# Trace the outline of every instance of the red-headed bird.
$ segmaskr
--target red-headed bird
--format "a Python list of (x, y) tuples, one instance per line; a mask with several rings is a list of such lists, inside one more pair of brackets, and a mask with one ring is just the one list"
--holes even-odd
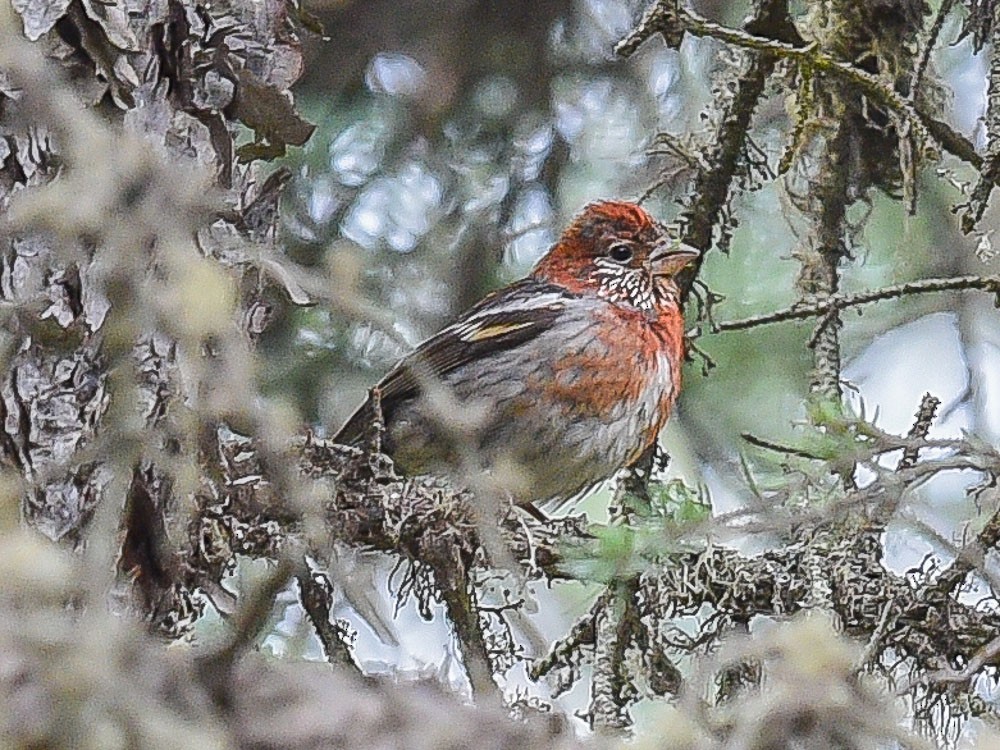
[[(684, 353), (682, 312), (675, 275), (699, 255), (636, 204), (608, 200), (588, 205), (527, 277), (490, 294), (454, 322), (403, 358), (377, 386), (386, 429), (383, 448), (406, 474), (446, 473), (467, 486), (471, 471), (491, 478), (520, 505), (575, 499), (635, 461), (656, 441), (678, 394)], [(370, 398), (354, 413), (334, 439), (339, 443), (358, 444), (375, 416)]]

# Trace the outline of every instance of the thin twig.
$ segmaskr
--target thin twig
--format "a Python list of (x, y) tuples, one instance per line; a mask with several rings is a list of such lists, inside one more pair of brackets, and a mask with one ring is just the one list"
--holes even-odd
[(300, 601), (313, 626), (322, 645), (327, 659), (330, 663), (350, 668), (352, 671), (361, 672), (351, 653), (350, 647), (346, 641), (347, 633), (341, 626), (332, 622), (330, 618), (331, 600), (333, 591), (330, 581), (324, 574), (309, 570), (297, 576), (300, 592)]
[(1000, 636), (997, 636), (977, 651), (970, 659), (966, 667), (962, 670), (942, 669), (924, 674), (916, 680), (903, 685), (897, 691), (897, 695), (904, 695), (920, 685), (965, 684), (972, 680), (983, 667), (990, 665), (1000, 657)]
[(1000, 44), (994, 43), (990, 49), (988, 75), (987, 102), (984, 120), (987, 139), (986, 156), (982, 165), (978, 181), (972, 191), (965, 211), (961, 217), (960, 223), (963, 233), (969, 233), (981, 219), (985, 211), (994, 186), (1000, 178)]
[(713, 333), (747, 329), (790, 320), (802, 320), (824, 315), (833, 310), (841, 310), (884, 300), (893, 299), (913, 294), (960, 290), (981, 290), (1000, 296), (1000, 276), (977, 276), (969, 275), (949, 278), (934, 278), (900, 284), (851, 295), (835, 294), (810, 303), (799, 303), (783, 310), (751, 317), (718, 323), (712, 327)]
[(947, 17), (950, 13), (955, 0), (943, 0), (939, 8), (934, 21), (923, 44), (921, 52), (910, 83), (910, 98), (914, 99), (923, 79), (926, 70), (929, 64), (930, 58), (942, 30)]
[(547, 655), (536, 660), (529, 668), (528, 674), (529, 678), (536, 681), (552, 673), (555, 668), (580, 650), (594, 646), (596, 636), (595, 621), (598, 616), (610, 603), (612, 596), (611, 590), (606, 589), (597, 598), (587, 613), (577, 620), (572, 626), (567, 634), (553, 643)]
[(890, 615), (894, 607), (895, 603), (893, 599), (887, 599), (883, 607), (878, 621), (857, 663), (857, 670), (863, 670), (876, 659), (881, 652), (882, 642), (888, 630)]
[(824, 457), (804, 450), (776, 443), (760, 438), (749, 433), (741, 433), (742, 439), (757, 447), (784, 454), (812, 460), (824, 460)]
[[(922, 398), (919, 408), (915, 416), (915, 420), (907, 436), (907, 440), (918, 441), (926, 438), (940, 403), (939, 399), (927, 392)], [(897, 470), (905, 469), (914, 466), (917, 460), (919, 447), (914, 445), (904, 449), (903, 454), (897, 466)]]

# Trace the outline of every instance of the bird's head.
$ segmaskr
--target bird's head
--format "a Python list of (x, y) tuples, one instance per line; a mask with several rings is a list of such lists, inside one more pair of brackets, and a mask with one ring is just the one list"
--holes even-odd
[(633, 203), (616, 201), (603, 201), (589, 204), (566, 230), (560, 239), (538, 263), (533, 273), (534, 277), (562, 285), (575, 293), (594, 293), (615, 303), (625, 304), (643, 311), (652, 311), (664, 305), (677, 305), (678, 289), (673, 276), (699, 256), (698, 251), (683, 244), (669, 228), (653, 219), (643, 208)]

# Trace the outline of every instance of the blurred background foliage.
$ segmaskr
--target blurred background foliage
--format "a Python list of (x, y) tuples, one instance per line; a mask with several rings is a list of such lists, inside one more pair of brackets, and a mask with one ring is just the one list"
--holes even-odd
[[(265, 341), (269, 392), (298, 403), (306, 420), (333, 431), (403, 352), (445, 324), (485, 292), (526, 273), (574, 213), (591, 200), (612, 197), (637, 199), (658, 182), (645, 204), (662, 219), (674, 218), (687, 191), (699, 140), (711, 133), (712, 106), (738, 53), (715, 41), (687, 36), (677, 52), (654, 40), (625, 62), (611, 53), (645, 8), (640, 0), (382, 2), (312, 4), (328, 38), (308, 41), (306, 74), (296, 94), (304, 112), (319, 128), (309, 144), (290, 159), (297, 176), (284, 202), (286, 243), (296, 262), (330, 269), (336, 298), (369, 300), (392, 321), (388, 331), (365, 316), (287, 306)], [(847, 312), (843, 340), (848, 390), (860, 410), (888, 418), (885, 429), (905, 430), (924, 390), (932, 390), (944, 401), (944, 430), (1000, 428), (986, 406), (996, 384), (990, 301), (944, 293), (866, 307), (863, 316)], [(810, 324), (783, 324), (719, 335), (702, 323), (699, 349), (686, 369), (684, 395), (663, 439), (682, 472), (713, 487), (718, 509), (741, 503), (743, 432), (791, 441), (808, 386)], [(928, 167), (920, 174), (918, 213), (907, 217), (897, 197), (872, 191), (851, 213), (856, 230), (843, 282), (847, 292), (931, 276), (991, 271), (990, 213), (979, 238), (962, 237), (950, 209), (973, 174), (956, 164), (951, 172)], [(719, 321), (778, 309), (794, 302), (802, 219), (790, 205), (782, 180), (761, 179), (734, 198), (729, 225), (720, 236), (725, 252), (711, 252), (700, 279), (725, 299), (712, 312)], [(985, 84), (984, 61), (961, 36), (961, 14), (951, 14), (931, 64), (953, 94), (943, 118), (981, 145)], [(754, 121), (753, 140), (773, 171), (791, 128), (788, 77), (773, 79)], [(738, 26), (751, 7), (745, 2), (697, 2), (703, 16)], [(668, 133), (691, 151), (668, 153), (657, 134)], [(792, 6), (802, 22), (808, 4)]]

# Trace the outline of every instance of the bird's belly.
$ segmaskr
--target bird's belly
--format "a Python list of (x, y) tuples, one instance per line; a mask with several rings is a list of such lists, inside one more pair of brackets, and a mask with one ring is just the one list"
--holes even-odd
[(581, 495), (636, 460), (654, 439), (665, 421), (675, 388), (667, 358), (655, 357), (632, 373), (639, 375), (624, 387), (619, 379), (602, 377), (605, 368), (589, 369), (553, 388), (559, 374), (550, 372), (539, 378), (517, 379), (496, 374), (467, 378), (460, 371), (448, 386), (453, 397), (452, 410), (447, 414), (427, 400), (412, 400), (401, 406), (390, 421), (389, 449), (406, 473), (449, 472), (462, 484), (464, 474), (486, 472), (498, 486), (522, 502), (564, 500)]
[(574, 494), (610, 477), (622, 468), (634, 462), (655, 439), (666, 417), (661, 411), (669, 402), (669, 391), (657, 384), (644, 389), (638, 399), (622, 401), (612, 407), (605, 418), (589, 418), (570, 420), (562, 440), (572, 451), (572, 456), (567, 459), (567, 464), (573, 466), (573, 475), (582, 486), (574, 492), (561, 492), (563, 496)]
[(471, 477), (472, 473), (489, 475), (491, 484), (523, 501), (531, 502), (575, 496), (606, 479), (624, 463), (628, 453), (626, 435), (631, 430), (624, 424), (605, 424), (602, 420), (575, 415), (562, 409), (563, 404), (547, 404), (543, 397), (527, 398), (523, 394), (503, 401), (490, 400), (491, 410), (485, 413), (477, 400), (460, 401), (462, 413), (452, 413), (448, 419), (432, 413), (429, 405), (414, 401), (401, 407), (390, 422), (386, 448), (406, 474), (429, 473), (448, 473), (460, 484), (483, 486), (481, 476)]

